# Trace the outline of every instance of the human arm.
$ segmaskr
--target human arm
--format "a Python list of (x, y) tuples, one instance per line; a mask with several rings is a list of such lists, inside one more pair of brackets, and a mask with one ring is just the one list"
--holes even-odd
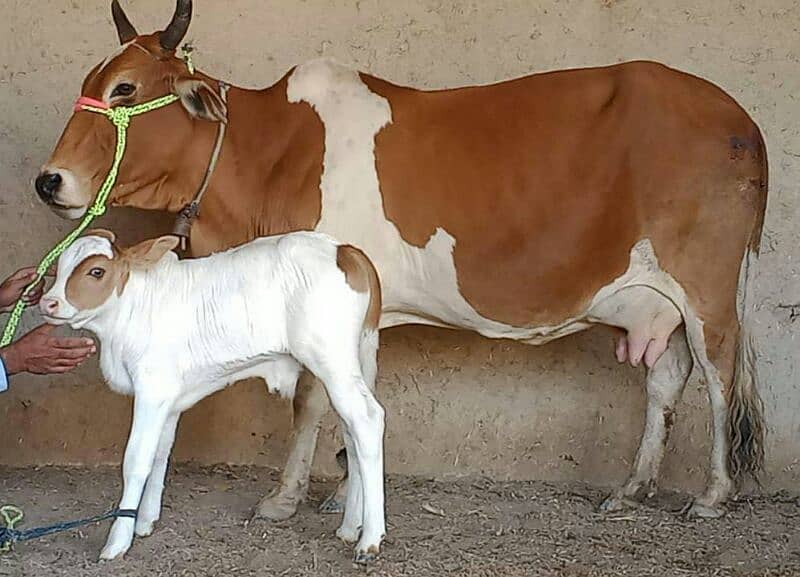
[(6, 347), (0, 349), (0, 358), (4, 367), (4, 377), (23, 372), (38, 374), (57, 374), (69, 372), (78, 366), (97, 350), (93, 341), (87, 338), (65, 337), (52, 336), (51, 334), (55, 327), (51, 325), (41, 325)]

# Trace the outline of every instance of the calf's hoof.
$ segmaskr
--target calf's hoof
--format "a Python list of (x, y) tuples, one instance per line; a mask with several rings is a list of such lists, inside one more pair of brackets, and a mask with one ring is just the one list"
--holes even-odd
[(353, 528), (341, 526), (336, 530), (336, 536), (344, 542), (348, 544), (352, 544), (357, 542), (360, 536), (361, 531), (359, 527)]
[(120, 518), (113, 523), (106, 544), (99, 556), (99, 561), (112, 560), (122, 557), (130, 548), (133, 542), (134, 530), (134, 524), (132, 519)]
[(354, 558), (354, 563), (361, 565), (367, 565), (376, 561), (379, 555), (379, 545), (373, 545), (362, 549), (361, 545), (357, 549)]
[(113, 545), (106, 545), (101, 552), (99, 556), (99, 562), (109, 561), (123, 557), (125, 553), (129, 550), (130, 546), (121, 546), (111, 544)]
[(135, 526), (135, 534), (140, 537), (148, 537), (153, 533), (156, 520), (145, 520), (137, 519)]
[(337, 492), (326, 498), (319, 507), (318, 510), (320, 514), (339, 514), (344, 512), (344, 503), (339, 500)]
[(298, 504), (296, 500), (284, 497), (279, 494), (271, 497), (266, 497), (260, 501), (255, 510), (253, 516), (254, 519), (267, 519), (275, 522), (289, 519), (296, 513)]

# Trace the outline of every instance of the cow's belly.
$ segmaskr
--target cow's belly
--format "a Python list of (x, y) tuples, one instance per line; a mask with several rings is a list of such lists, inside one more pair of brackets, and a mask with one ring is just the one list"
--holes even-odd
[(507, 338), (543, 342), (580, 330), (589, 326), (578, 319), (565, 319), (564, 323), (557, 326), (537, 327), (515, 327), (483, 317), (467, 301), (458, 289), (457, 272), (452, 254), (455, 241), (446, 231), (440, 228), (423, 249), (404, 243), (393, 224), (385, 219), (361, 220), (356, 228), (349, 219), (334, 219), (321, 221), (318, 229), (363, 249), (373, 261), (380, 275), (383, 294), (382, 328), (407, 324), (421, 324), (471, 330), (492, 338)]

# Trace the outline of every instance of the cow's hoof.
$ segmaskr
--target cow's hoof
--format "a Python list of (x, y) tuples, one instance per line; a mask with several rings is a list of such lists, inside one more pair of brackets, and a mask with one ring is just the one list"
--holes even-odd
[(253, 519), (265, 519), (276, 522), (286, 520), (292, 517), (297, 511), (297, 503), (294, 499), (289, 499), (279, 494), (274, 496), (262, 499), (256, 508), (253, 515)]
[(320, 514), (339, 514), (344, 512), (344, 504), (338, 499), (338, 495), (335, 493), (326, 498), (323, 503), (319, 506), (318, 510)]
[(630, 499), (625, 498), (618, 495), (612, 494), (599, 505), (598, 510), (603, 513), (614, 513), (629, 509), (633, 509), (638, 507), (639, 503)]
[(354, 558), (354, 563), (361, 565), (367, 565), (376, 561), (378, 557), (379, 553), (379, 546), (373, 545), (365, 549), (359, 548), (356, 552)]
[(717, 507), (703, 505), (697, 502), (693, 502), (686, 512), (687, 518), (694, 519), (716, 519), (725, 515), (726, 511), (722, 507), (716, 506)]

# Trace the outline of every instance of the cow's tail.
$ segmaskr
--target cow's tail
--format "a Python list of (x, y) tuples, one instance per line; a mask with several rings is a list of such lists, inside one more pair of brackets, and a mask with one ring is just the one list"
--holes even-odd
[(747, 475), (758, 482), (759, 473), (763, 470), (765, 447), (766, 426), (764, 416), (763, 403), (758, 391), (758, 379), (755, 355), (755, 345), (750, 329), (749, 318), (753, 309), (750, 301), (752, 274), (752, 267), (759, 254), (766, 200), (768, 171), (766, 149), (760, 138), (761, 178), (759, 194), (762, 201), (757, 210), (756, 218), (743, 262), (740, 283), (741, 292), (740, 329), (735, 362), (733, 381), (728, 400), (729, 410), (728, 428), (729, 448), (728, 465), (731, 476), (739, 486)]

